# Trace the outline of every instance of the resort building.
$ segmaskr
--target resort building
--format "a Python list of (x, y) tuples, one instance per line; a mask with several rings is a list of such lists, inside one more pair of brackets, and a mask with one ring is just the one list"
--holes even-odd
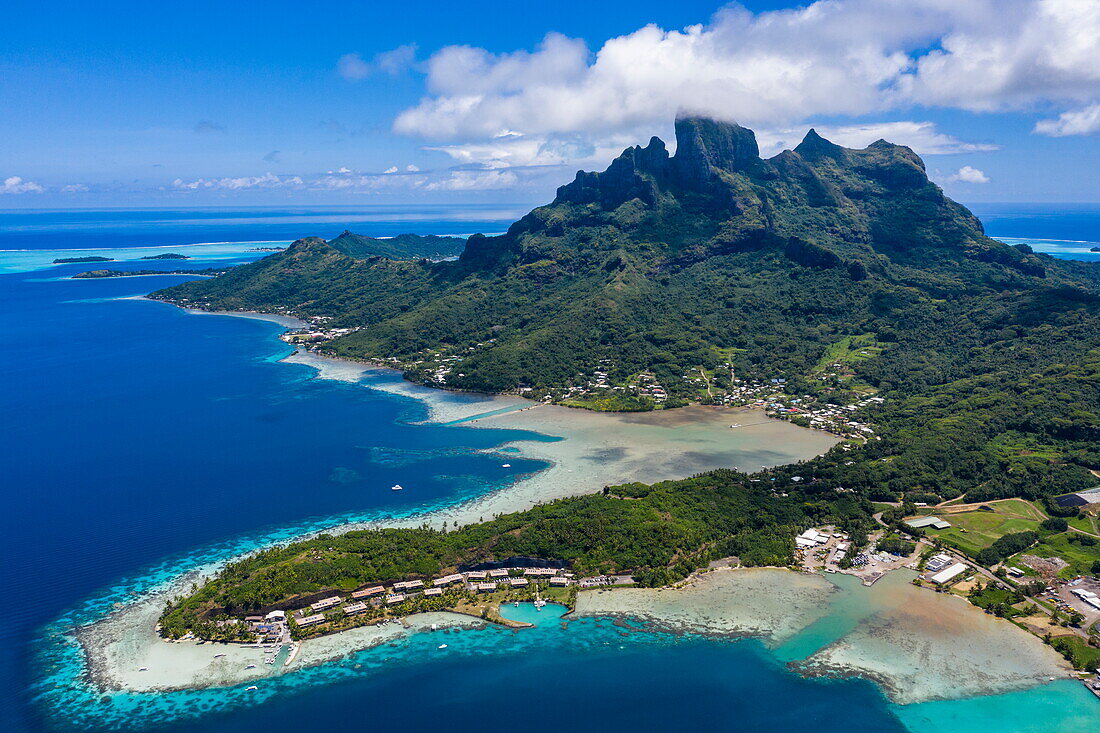
[(418, 589), (424, 587), (424, 582), (421, 580), (411, 580), (402, 582), (395, 583), (393, 587), (395, 591), (401, 592)]
[(275, 610), (268, 613), (263, 619), (269, 622), (277, 622), (286, 620), (286, 612), (281, 610)]
[(518, 577), (516, 578), (511, 578), (510, 583), (513, 588), (521, 587), (525, 587), (529, 585), (529, 580), (525, 577)]
[(561, 576), (550, 577), (549, 582), (551, 586), (562, 587), (569, 585), (569, 579)]
[(463, 577), (461, 573), (456, 573), (432, 580), (433, 586), (440, 587), (463, 581)]
[(492, 569), (488, 572), (489, 578), (503, 578), (508, 577), (509, 573), (508, 569), (500, 568), (496, 569)]
[(956, 563), (946, 569), (939, 572), (931, 577), (931, 581), (936, 584), (943, 584), (948, 582), (957, 577), (968, 569), (968, 566), (962, 563)]
[(476, 584), (476, 590), (479, 592), (492, 592), (497, 590), (497, 583), (487, 582)]
[(300, 627), (306, 627), (315, 625), (325, 621), (325, 616), (322, 614), (316, 614), (310, 615), (297, 620), (297, 625)]
[(442, 595), (444, 589), (437, 587), (433, 588), (429, 588), (424, 591), (424, 596), (429, 597), (437, 597)]
[(466, 581), (480, 581), (484, 580), (487, 576), (487, 571), (468, 571), (465, 575)]
[(364, 602), (356, 602), (344, 606), (343, 610), (346, 615), (353, 615), (364, 611), (369, 606)]
[(375, 586), (372, 587), (356, 591), (351, 594), (352, 599), (362, 599), (377, 596), (383, 594), (384, 590), (384, 586)]
[(385, 601), (388, 605), (392, 605), (398, 603), (403, 602), (406, 598), (404, 594), (397, 593), (386, 596)]
[(340, 604), (343, 599), (339, 596), (331, 596), (333, 597), (326, 598), (311, 604), (311, 609), (316, 612), (320, 612), (334, 607)]

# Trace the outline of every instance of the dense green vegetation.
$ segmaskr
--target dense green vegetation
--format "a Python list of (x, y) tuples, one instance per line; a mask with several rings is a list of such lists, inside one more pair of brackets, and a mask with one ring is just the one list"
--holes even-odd
[(671, 158), (660, 140), (627, 150), (603, 173), (580, 173), (549, 205), (533, 210), (499, 237), (471, 236), (457, 262), (432, 262), (369, 257), (352, 234), (332, 240), (304, 239), (279, 253), (210, 281), (182, 284), (155, 296), (210, 308), (272, 310), (331, 317), (333, 326), (357, 329), (327, 345), (338, 356), (397, 359), (411, 379), (439, 384), (438, 367), (451, 358), (446, 386), (495, 392), (521, 388), (596, 409), (648, 409), (650, 401), (605, 393), (564, 394), (600, 367), (613, 385), (647, 371), (668, 391), (670, 407), (701, 395), (688, 375), (708, 375), (707, 391), (726, 392), (743, 380), (785, 378), (787, 393), (847, 405), (856, 393), (876, 391), (887, 400), (852, 416), (873, 423), (879, 439), (859, 449), (772, 474), (781, 485), (789, 475), (813, 473), (822, 492), (844, 486), (872, 499), (895, 500), (902, 494), (982, 501), (1014, 496), (1039, 499), (1097, 484), (1087, 469), (1100, 467), (1100, 266), (1056, 259), (986, 238), (979, 221), (927, 179), (922, 161), (910, 149), (880, 141), (860, 151), (841, 148), (810, 132), (796, 149), (763, 161), (751, 130), (709, 120), (687, 119), (677, 122), (677, 154)]
[(854, 534), (865, 533), (871, 525), (869, 503), (843, 494), (812, 498), (795, 492), (776, 498), (762, 484), (734, 471), (723, 470), (687, 479), (651, 485), (632, 484), (608, 488), (603, 493), (565, 499), (470, 526), (445, 531), (432, 528), (361, 530), (333, 536), (327, 535), (266, 550), (229, 565), (216, 578), (167, 609), (161, 620), (162, 633), (175, 637), (188, 630), (210, 634), (209, 617), (267, 608), (302, 595), (328, 589), (350, 590), (368, 583), (435, 577), (460, 565), (521, 556), (567, 561), (578, 574), (632, 572), (638, 584), (656, 586), (681, 578), (715, 558), (737, 555), (745, 565), (788, 565), (793, 559), (795, 534), (814, 523), (835, 522)]

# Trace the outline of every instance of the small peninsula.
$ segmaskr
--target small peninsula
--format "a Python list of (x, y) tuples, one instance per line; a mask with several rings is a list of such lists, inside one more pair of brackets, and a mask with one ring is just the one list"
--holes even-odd
[(164, 253), (162, 254), (147, 256), (139, 258), (143, 260), (184, 260), (191, 259), (190, 256), (176, 253)]

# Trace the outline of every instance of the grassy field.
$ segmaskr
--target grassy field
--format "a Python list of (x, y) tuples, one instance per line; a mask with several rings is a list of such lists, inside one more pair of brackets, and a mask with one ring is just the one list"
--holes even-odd
[(1097, 534), (1097, 529), (1090, 515), (1085, 515), (1081, 517), (1075, 517), (1068, 520), (1070, 526), (1088, 533)]
[(930, 538), (937, 538), (970, 554), (975, 554), (979, 551), (988, 547), (996, 540), (1006, 534), (1038, 529), (1040, 521), (1036, 510), (1026, 502), (1015, 499), (987, 504), (991, 511), (977, 509), (958, 513), (944, 513), (937, 515), (953, 525), (945, 530), (928, 529), (927, 533)]
[(1052, 642), (1052, 646), (1061, 653), (1078, 669), (1096, 669), (1100, 664), (1100, 649), (1090, 646), (1081, 638), (1075, 635), (1055, 637)]
[[(1066, 532), (1046, 536), (1035, 546), (1027, 550), (1024, 554), (1029, 554), (1041, 557), (1058, 557), (1068, 562), (1069, 566), (1060, 571), (1059, 575), (1064, 578), (1070, 578), (1080, 575), (1091, 574), (1092, 564), (1100, 559), (1100, 541), (1091, 546), (1081, 543), (1082, 538), (1086, 543), (1090, 539), (1075, 533)], [(1018, 555), (1008, 560), (1009, 564), (1018, 563)]]

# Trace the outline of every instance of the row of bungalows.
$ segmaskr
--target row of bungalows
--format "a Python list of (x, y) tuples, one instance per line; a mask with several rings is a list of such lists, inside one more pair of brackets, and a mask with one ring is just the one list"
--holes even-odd
[(384, 586), (375, 586), (356, 591), (351, 594), (353, 599), (360, 600), (371, 598), (382, 595), (384, 592)]
[(298, 627), (306, 627), (315, 625), (324, 622), (326, 619), (323, 614), (315, 614), (306, 616), (296, 620)]
[(488, 571), (489, 578), (507, 578), (509, 575), (509, 570), (505, 568), (499, 568), (495, 569), (492, 569)]
[(530, 581), (527, 577), (516, 577), (509, 580), (511, 587), (516, 588), (524, 587), (528, 586)]
[(393, 588), (394, 592), (399, 593), (403, 593), (424, 588), (425, 585), (423, 580), (416, 579), (418, 580), (411, 580), (394, 583)]
[(528, 568), (524, 570), (523, 575), (527, 577), (551, 577), (557, 575), (559, 571), (554, 568)]
[(497, 584), (494, 582), (482, 582), (475, 585), (475, 589), (479, 592), (492, 592), (497, 590)]
[(443, 588), (439, 587), (433, 587), (425, 590), (423, 595), (426, 597), (437, 597), (442, 596)]
[(386, 596), (385, 601), (387, 605), (392, 605), (403, 602), (406, 598), (405, 594), (398, 593), (394, 593)]
[(468, 582), (483, 581), (488, 577), (488, 571), (481, 570), (479, 571), (469, 571), (465, 573), (465, 578)]
[(362, 601), (346, 604), (343, 608), (345, 615), (353, 615), (365, 611), (368, 607), (366, 603)]
[(433, 587), (439, 588), (456, 583), (461, 583), (464, 579), (462, 573), (455, 573), (443, 577), (434, 579), (432, 582)]
[(332, 608), (340, 604), (344, 600), (339, 596), (330, 596), (332, 597), (325, 598), (311, 604), (311, 608), (316, 614)]

